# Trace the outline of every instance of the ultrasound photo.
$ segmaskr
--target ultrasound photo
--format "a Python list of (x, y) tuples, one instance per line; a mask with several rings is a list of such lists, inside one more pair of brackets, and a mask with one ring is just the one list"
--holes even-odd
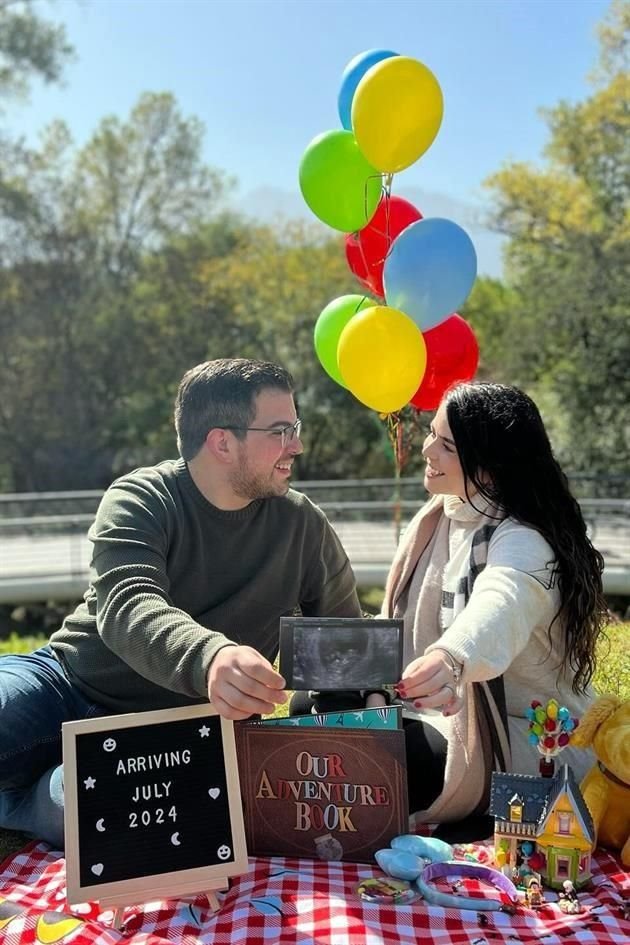
[(318, 689), (323, 690), (378, 688), (399, 681), (402, 671), (402, 620), (389, 620), (314, 618), (282, 618), (280, 630), (280, 672), (285, 677), (288, 687), (298, 690)]

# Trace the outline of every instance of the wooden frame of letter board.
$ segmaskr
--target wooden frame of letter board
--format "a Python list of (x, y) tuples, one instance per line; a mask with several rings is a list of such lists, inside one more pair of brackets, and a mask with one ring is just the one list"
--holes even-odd
[(244, 828), (239, 775), (236, 754), (233, 723), (221, 717), (221, 729), (234, 857), (228, 863), (153, 875), (90, 886), (81, 886), (80, 878), (76, 746), (76, 735), (101, 731), (116, 730), (195, 718), (203, 719), (219, 714), (210, 704), (104, 717), (62, 724), (64, 771), (64, 796), (67, 900), (70, 905), (94, 900), (107, 907), (118, 907), (167, 898), (177, 898), (206, 892), (212, 902), (213, 891), (227, 888), (227, 877), (245, 873), (248, 869), (248, 856)]

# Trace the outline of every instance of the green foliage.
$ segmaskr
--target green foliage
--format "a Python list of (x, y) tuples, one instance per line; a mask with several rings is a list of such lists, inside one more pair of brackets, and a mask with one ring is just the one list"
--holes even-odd
[(335, 383), (324, 371), (314, 354), (313, 331), (318, 314), (335, 297), (356, 291), (356, 285), (346, 266), (341, 242), (338, 238), (322, 239), (319, 228), (296, 222), (273, 228), (251, 228), (232, 254), (209, 263), (204, 273), (208, 283), (221, 297), (233, 316), (232, 333), (216, 353), (227, 356), (241, 354), (281, 361), (294, 375), (298, 390), (298, 410), (304, 422), (303, 435), (306, 450), (297, 462), (297, 477), (304, 479), (353, 477), (360, 469), (363, 476), (389, 476), (394, 470), (385, 450), (386, 438), (384, 426), (375, 413), (360, 405), (348, 391)]
[(515, 298), (513, 290), (496, 279), (487, 277), (478, 277), (469, 298), (462, 309), (461, 314), (473, 327), (480, 348), (480, 361), (477, 375), (479, 379), (499, 381), (511, 384), (512, 378), (506, 367), (505, 351), (510, 342), (510, 335), (513, 331)]
[[(614, 623), (609, 626), (599, 640), (597, 650), (597, 668), (593, 683), (594, 687), (599, 694), (612, 693), (622, 699), (630, 699), (630, 667), (627, 656), (627, 642), (630, 635), (630, 623)], [(48, 638), (41, 636), (20, 636), (15, 633), (5, 640), (0, 640), (0, 655), (10, 653), (29, 653), (46, 643)], [(361, 588), (359, 594), (363, 610), (367, 613), (378, 614), (382, 603), (383, 587)], [(281, 707), (275, 714), (286, 715), (285, 707)]]
[(504, 374), (532, 390), (541, 404), (562, 460), (574, 471), (627, 473), (630, 469), (630, 321), (627, 287), (630, 283), (630, 110), (630, 74), (618, 68), (618, 50), (628, 44), (628, 3), (616, 5), (614, 22), (604, 32), (603, 67), (605, 82), (583, 103), (562, 102), (545, 113), (550, 130), (546, 166), (542, 169), (517, 162), (503, 169), (488, 181), (497, 201), (495, 226), (510, 237), (507, 253), (512, 289), (509, 318), (502, 336)]
[(48, 638), (42, 635), (37, 636), (31, 635), (27, 635), (23, 636), (14, 632), (5, 639), (0, 640), (0, 655), (13, 654), (28, 654), (43, 646), (48, 642)]
[[(300, 479), (392, 476), (394, 469), (392, 446), (384, 421), (326, 375), (314, 354), (313, 329), (320, 311), (334, 298), (358, 289), (345, 264), (341, 237), (322, 237), (320, 229), (296, 223), (259, 227), (226, 212), (222, 201), (231, 182), (201, 160), (203, 129), (196, 118), (183, 116), (171, 94), (143, 94), (127, 118), (105, 117), (83, 149), (77, 149), (63, 121), (51, 124), (36, 151), (6, 140), (0, 141), (0, 439), (0, 488), (30, 490), (104, 487), (123, 470), (175, 454), (171, 401), (182, 373), (196, 362), (219, 356), (260, 356), (283, 362), (295, 374), (306, 449), (295, 470)], [(529, 390), (540, 404), (562, 462), (573, 471), (630, 472), (630, 346), (626, 286), (630, 278), (628, 188), (628, 75), (623, 63), (628, 31), (629, 3), (616, 2), (602, 28), (602, 63), (595, 92), (582, 103), (561, 103), (547, 113), (550, 135), (545, 168), (513, 163), (490, 181), (497, 199), (495, 225), (508, 235), (509, 284), (480, 277), (462, 312), (475, 328), (481, 351), (479, 377), (517, 383)], [(33, 18), (30, 3), (0, 4), (0, 57), (22, 53), (29, 74), (57, 78), (68, 49), (62, 33)], [(423, 423), (406, 410), (402, 427), (405, 476), (418, 472)], [(2, 23), (19, 14), (11, 29), (22, 30), (21, 44), (2, 33)]]
[(597, 650), (597, 668), (593, 683), (594, 687), (599, 694), (613, 694), (622, 699), (630, 699), (630, 662), (628, 658), (628, 640), (630, 636), (630, 623), (617, 623), (610, 625), (600, 639)]
[[(6, 267), (0, 285), (0, 434), (12, 479), (7, 488), (35, 489), (107, 486), (120, 467), (141, 457), (149, 435), (143, 430), (138, 439), (136, 425), (149, 419), (137, 401), (154, 396), (158, 387), (160, 407), (183, 371), (173, 352), (178, 343), (169, 327), (160, 335), (160, 310), (146, 311), (146, 277), (156, 256), (195, 233), (197, 260), (225, 243), (209, 225), (217, 216), (226, 181), (201, 161), (201, 128), (196, 120), (182, 117), (171, 95), (143, 95), (126, 122), (105, 118), (85, 147), (75, 153), (68, 130), (60, 121), (50, 127), (38, 152), (15, 148), (0, 180), (0, 248)], [(180, 287), (179, 304), (185, 303), (194, 255), (186, 268), (173, 274), (170, 296)], [(189, 337), (191, 320), (176, 323), (181, 340)], [(163, 353), (157, 364), (149, 357), (162, 341)], [(155, 367), (163, 367), (168, 357), (172, 368), (158, 378)], [(205, 344), (199, 347), (198, 361), (207, 355)]]
[(31, 77), (37, 76), (49, 83), (60, 79), (63, 66), (71, 56), (72, 48), (67, 41), (64, 27), (50, 23), (33, 12), (34, 0), (3, 0), (0, 4), (0, 96), (26, 97)]

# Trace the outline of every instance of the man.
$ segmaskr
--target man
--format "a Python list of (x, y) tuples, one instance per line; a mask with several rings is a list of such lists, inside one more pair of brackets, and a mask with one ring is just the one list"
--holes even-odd
[(271, 664), (277, 653), (279, 618), (299, 607), (306, 616), (361, 616), (353, 574), (341, 544), (321, 510), (289, 487), (293, 461), (303, 451), (290, 374), (272, 363), (229, 358), (197, 365), (182, 378), (174, 408), (180, 459), (133, 471), (114, 482), (104, 495), (89, 535), (93, 545), (90, 585), (83, 601), (52, 636), (49, 646), (29, 655), (0, 658), (0, 826), (21, 830), (63, 847), (63, 786), (61, 762), (61, 723), (75, 719), (199, 703), (210, 700), (222, 716), (234, 720), (269, 711), (286, 700), (285, 682)]

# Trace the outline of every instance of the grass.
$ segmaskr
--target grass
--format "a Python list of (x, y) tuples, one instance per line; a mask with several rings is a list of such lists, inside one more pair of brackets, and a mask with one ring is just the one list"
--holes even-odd
[[(628, 657), (628, 642), (630, 638), (630, 623), (616, 623), (610, 625), (600, 640), (597, 647), (598, 664), (593, 684), (598, 694), (611, 693), (622, 699), (630, 699), (630, 661)], [(22, 637), (14, 633), (7, 640), (0, 640), (0, 655), (11, 653), (27, 653), (46, 643), (45, 637)], [(26, 839), (23, 835), (0, 829), (0, 863), (7, 856), (24, 846)], [(377, 613), (382, 599), (382, 589), (373, 588), (362, 594), (362, 605), (365, 611)], [(274, 715), (278, 717), (287, 716), (288, 704), (279, 706)]]

